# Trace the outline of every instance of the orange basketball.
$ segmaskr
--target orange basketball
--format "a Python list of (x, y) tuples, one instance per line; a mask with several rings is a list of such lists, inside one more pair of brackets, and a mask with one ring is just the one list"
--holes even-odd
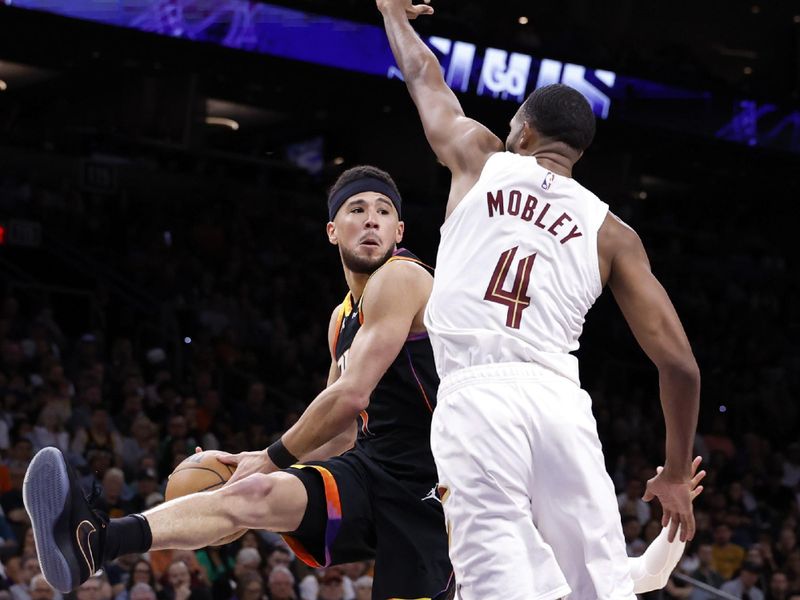
[(203, 491), (211, 491), (220, 487), (230, 478), (236, 468), (222, 463), (216, 458), (227, 453), (214, 450), (209, 450), (194, 454), (182, 461), (169, 476), (165, 493), (165, 500), (169, 501), (186, 495)]
[[(177, 466), (169, 476), (165, 492), (165, 500), (170, 500), (191, 494), (204, 491), (210, 491), (220, 488), (231, 476), (236, 468), (222, 463), (216, 457), (229, 453), (213, 450), (207, 450), (188, 457)], [(241, 530), (212, 544), (216, 546), (227, 544), (241, 537), (248, 530)]]

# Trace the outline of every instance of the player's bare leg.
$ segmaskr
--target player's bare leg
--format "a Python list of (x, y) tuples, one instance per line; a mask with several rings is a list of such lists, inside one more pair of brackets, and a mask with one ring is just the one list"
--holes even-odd
[(280, 532), (296, 530), (304, 515), (308, 499), (305, 487), (297, 477), (281, 472), (268, 475), (255, 474), (211, 492), (202, 492), (176, 499), (158, 506), (144, 513), (152, 533), (152, 549), (185, 549), (190, 550), (205, 547), (241, 530), (253, 528)]

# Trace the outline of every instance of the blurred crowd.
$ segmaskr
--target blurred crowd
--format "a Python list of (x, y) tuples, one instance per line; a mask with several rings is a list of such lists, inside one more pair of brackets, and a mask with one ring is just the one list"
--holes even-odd
[[(324, 186), (308, 179), (281, 193), (265, 182), (253, 188), (237, 187), (226, 174), (192, 201), (120, 192), (111, 199), (85, 192), (67, 181), (59, 188), (38, 187), (23, 177), (0, 174), (0, 214), (37, 219), (49, 232), (58, 223), (58, 240), (45, 237), (42, 249), (33, 249), (17, 265), (33, 272), (52, 244), (67, 245), (81, 259), (70, 263), (77, 275), (100, 264), (112, 274), (88, 281), (88, 310), (64, 294), (64, 272), (52, 273), (60, 288), (5, 279), (0, 287), (0, 600), (58, 600), (41, 576), (20, 490), (31, 455), (46, 445), (60, 448), (80, 473), (87, 493), (98, 492), (97, 505), (113, 517), (141, 511), (162, 502), (166, 477), (197, 446), (234, 452), (265, 447), (291, 425), (325, 382), (330, 359), (325, 338), (330, 311), (346, 293), (336, 251), (325, 240)], [(697, 534), (661, 598), (713, 598), (680, 578), (680, 573), (744, 599), (800, 600), (800, 442), (797, 397), (800, 350), (791, 344), (791, 324), (797, 325), (797, 281), (781, 253), (752, 225), (722, 261), (716, 248), (751, 217), (734, 209), (719, 217), (711, 202), (694, 208), (697, 228), (677, 227), (669, 212), (625, 202), (615, 209), (642, 233), (656, 272), (672, 296), (691, 339), (703, 373), (703, 407), (695, 451), (704, 457), (706, 491), (696, 500)], [(81, 600), (262, 599), (345, 600), (370, 598), (372, 563), (366, 562), (319, 570), (305, 568), (278, 536), (252, 531), (230, 545), (193, 552), (162, 551), (118, 559), (78, 591)], [(663, 435), (655, 372), (638, 352), (622, 318), (603, 301), (593, 311), (581, 351), (584, 385), (591, 393), (609, 472), (616, 486), (628, 553), (640, 555), (660, 530), (659, 506), (641, 501), (645, 483), (662, 459)], [(411, 249), (430, 262), (435, 255), (436, 231), (410, 199), (407, 219), (409, 230), (419, 232)], [(722, 220), (714, 230), (700, 228), (714, 214)], [(144, 292), (144, 300), (125, 291), (131, 287)]]

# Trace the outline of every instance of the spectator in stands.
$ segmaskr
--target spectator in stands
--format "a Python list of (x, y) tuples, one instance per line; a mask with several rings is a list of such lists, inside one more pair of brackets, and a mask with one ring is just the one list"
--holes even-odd
[(80, 428), (76, 431), (71, 448), (73, 453), (81, 455), (88, 455), (92, 452), (100, 450), (109, 453), (114, 460), (122, 454), (122, 440), (118, 433), (112, 429), (111, 420), (109, 416), (108, 408), (102, 405), (92, 407), (89, 426)]
[(47, 446), (55, 446), (65, 453), (69, 452), (70, 446), (70, 437), (69, 433), (65, 428), (65, 419), (62, 411), (55, 403), (49, 403), (44, 406), (40, 412), (39, 417), (31, 435), (31, 440), (35, 452)]
[(321, 578), (318, 595), (318, 600), (344, 600), (343, 576), (339, 570), (335, 568), (329, 568)]
[(787, 600), (789, 596), (789, 582), (786, 574), (782, 571), (774, 571), (771, 576), (768, 589), (766, 595), (766, 600)]
[(102, 592), (103, 582), (101, 577), (91, 577), (81, 585), (76, 592), (77, 600), (102, 600)]
[(30, 596), (31, 600), (61, 600), (61, 595), (51, 588), (41, 573), (37, 573), (31, 580), (30, 587)]
[(154, 592), (157, 588), (156, 580), (151, 566), (149, 562), (143, 558), (139, 558), (134, 562), (129, 571), (128, 577), (125, 585), (125, 589), (116, 596), (115, 600), (132, 600), (131, 596), (133, 587), (138, 584), (144, 583), (148, 585)]
[[(714, 568), (713, 552), (711, 543), (700, 543), (697, 552), (697, 557), (699, 565), (695, 571), (691, 573), (691, 577), (701, 582), (712, 586), (719, 589), (725, 580)], [(691, 596), (691, 600), (705, 600), (712, 597), (698, 588), (693, 591)]]
[(31, 584), (34, 577), (41, 572), (38, 560), (36, 556), (31, 556), (23, 557), (20, 562), (18, 578), (13, 585), (8, 588), (11, 593), (14, 600), (31, 600)]
[(152, 586), (151, 586), (146, 583), (137, 583), (130, 589), (129, 600), (156, 600), (157, 596), (155, 591)]
[(633, 515), (626, 515), (622, 517), (622, 525), (624, 537), (626, 545), (626, 551), (628, 556), (641, 556), (647, 546), (644, 540), (641, 538), (642, 526), (637, 516)]
[(268, 582), (269, 600), (296, 600), (297, 596), (294, 588), (295, 578), (291, 571), (287, 568), (283, 566), (275, 566), (270, 573)]
[(268, 579), (272, 569), (278, 566), (289, 568), (292, 562), (293, 558), (291, 551), (286, 547), (282, 545), (277, 545), (272, 549), (267, 557), (264, 569), (264, 576)]
[(716, 525), (714, 529), (714, 541), (712, 547), (713, 564), (714, 568), (725, 580), (729, 580), (740, 567), (745, 557), (746, 551), (740, 546), (731, 542), (731, 537), (732, 533), (730, 527), (724, 522)]
[(168, 585), (165, 589), (167, 600), (211, 600), (212, 596), (208, 588), (200, 584), (192, 585), (192, 577), (188, 564), (181, 558), (172, 561), (168, 569), (167, 574)]
[(632, 515), (637, 517), (642, 528), (650, 520), (651, 512), (650, 504), (642, 500), (644, 489), (644, 485), (642, 481), (632, 476), (627, 482), (624, 493), (620, 494), (617, 498), (621, 514), (625, 516)]
[(761, 570), (757, 565), (749, 562), (743, 562), (738, 577), (722, 585), (721, 590), (739, 598), (749, 598), (749, 600), (764, 600), (764, 594), (757, 586)]

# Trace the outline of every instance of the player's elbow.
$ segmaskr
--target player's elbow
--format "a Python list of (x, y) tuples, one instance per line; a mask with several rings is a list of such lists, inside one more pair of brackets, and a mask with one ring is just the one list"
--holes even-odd
[(662, 378), (678, 383), (682, 388), (686, 389), (699, 391), (700, 387), (701, 377), (700, 370), (693, 354), (690, 352), (679, 356), (671, 357), (658, 365), (659, 372)]
[(347, 413), (347, 416), (354, 418), (369, 406), (370, 393), (361, 386), (345, 384), (341, 387), (338, 404), (343, 412)]
[(404, 73), (404, 77), (407, 85), (411, 86), (434, 81), (438, 83), (439, 80), (444, 81), (440, 65), (432, 56), (425, 52), (420, 55), (418, 60), (411, 62)]

